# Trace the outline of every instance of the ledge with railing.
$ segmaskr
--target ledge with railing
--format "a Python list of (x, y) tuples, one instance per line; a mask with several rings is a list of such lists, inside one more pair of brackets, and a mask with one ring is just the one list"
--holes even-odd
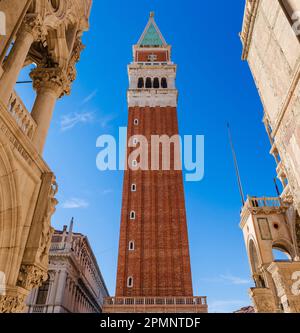
[(282, 203), (279, 197), (250, 197), (249, 195), (246, 204), (251, 208), (268, 208), (281, 207), (282, 205)]
[(189, 309), (193, 312), (207, 312), (207, 297), (201, 296), (193, 297), (109, 297), (104, 299), (104, 308), (110, 312), (109, 310), (117, 309), (119, 308), (124, 310), (125, 308), (136, 309), (140, 309), (144, 308), (146, 311), (152, 309), (158, 308), (165, 309), (169, 308), (175, 310), (176, 308), (181, 309)]
[(264, 214), (268, 214), (272, 213), (279, 214), (285, 212), (289, 205), (288, 203), (282, 201), (282, 199), (278, 197), (257, 197), (253, 196), (253, 197), (248, 196), (246, 201), (242, 209), (241, 214), (241, 221), (240, 225), (242, 228), (244, 224), (250, 213), (257, 214), (259, 213)]

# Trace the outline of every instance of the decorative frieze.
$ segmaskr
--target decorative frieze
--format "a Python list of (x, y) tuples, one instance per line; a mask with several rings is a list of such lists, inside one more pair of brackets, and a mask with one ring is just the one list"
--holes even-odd
[(178, 93), (176, 89), (147, 89), (139, 90), (135, 89), (135, 90), (129, 89), (127, 95), (128, 107), (136, 107), (134, 106), (143, 107), (154, 107), (158, 106), (163, 107), (177, 107)]

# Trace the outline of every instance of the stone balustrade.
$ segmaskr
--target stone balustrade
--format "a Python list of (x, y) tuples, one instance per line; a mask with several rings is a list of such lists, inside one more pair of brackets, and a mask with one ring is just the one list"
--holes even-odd
[(104, 304), (107, 305), (207, 305), (207, 298), (205, 297), (148, 297), (109, 297), (104, 299)]
[(104, 299), (104, 313), (173, 313), (207, 313), (208, 309), (206, 297), (199, 296), (191, 297), (108, 297)]
[(31, 115), (26, 108), (21, 99), (17, 94), (16, 92), (13, 92), (9, 100), (9, 104), (7, 109), (8, 111), (12, 116), (14, 120), (18, 126), (22, 131), (30, 140), (32, 139), (37, 126)]
[(250, 197), (249, 195), (247, 202), (247, 203), (251, 208), (255, 208), (274, 207), (281, 207), (282, 205), (282, 204), (279, 197)]

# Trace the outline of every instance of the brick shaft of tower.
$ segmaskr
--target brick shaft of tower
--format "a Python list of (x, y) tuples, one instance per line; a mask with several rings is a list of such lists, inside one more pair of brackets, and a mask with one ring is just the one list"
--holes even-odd
[[(116, 297), (166, 297), (171, 296), (176, 297), (193, 295), (191, 274), (182, 171), (174, 170), (173, 165), (174, 146), (171, 150), (171, 170), (166, 171), (161, 169), (156, 171), (133, 170), (129, 167), (124, 176), (117, 280)], [(148, 161), (151, 161), (151, 135), (167, 135), (171, 137), (178, 134), (177, 109), (177, 90), (175, 86), (176, 66), (171, 61), (171, 47), (167, 45), (154, 20), (152, 15), (137, 45), (133, 46), (134, 60), (128, 67), (130, 86), (128, 92), (128, 139), (138, 135), (144, 135), (148, 141)], [(129, 148), (127, 152), (128, 156), (135, 148)]]

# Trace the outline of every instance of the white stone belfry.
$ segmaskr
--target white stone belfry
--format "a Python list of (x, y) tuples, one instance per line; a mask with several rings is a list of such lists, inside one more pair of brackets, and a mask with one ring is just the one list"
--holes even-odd
[(153, 107), (157, 106), (166, 107), (177, 107), (178, 92), (175, 86), (176, 73), (177, 67), (171, 60), (171, 46), (167, 44), (158, 27), (154, 19), (154, 13), (151, 11), (149, 20), (137, 44), (133, 46), (134, 61), (128, 66), (129, 84), (129, 88), (127, 93), (128, 107)]

